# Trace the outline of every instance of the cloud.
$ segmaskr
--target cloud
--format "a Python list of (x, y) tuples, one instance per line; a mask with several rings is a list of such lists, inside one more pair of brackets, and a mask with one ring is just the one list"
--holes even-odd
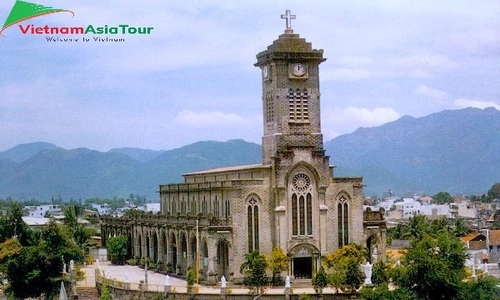
[(325, 139), (331, 139), (339, 135), (350, 133), (360, 127), (374, 127), (396, 120), (402, 116), (392, 108), (388, 107), (377, 107), (372, 109), (356, 107), (351, 107), (344, 108), (336, 107), (326, 109), (322, 118), (323, 128), (322, 130), (325, 136)]
[(461, 108), (471, 107), (483, 109), (489, 107), (493, 107), (498, 110), (500, 110), (500, 104), (492, 101), (486, 101), (471, 99), (459, 98), (461, 99), (456, 99), (454, 102), (455, 105)]
[(432, 78), (451, 69), (455, 68), (459, 65), (445, 55), (434, 53), (425, 53), (409, 54), (405, 55), (392, 52), (390, 56), (382, 56), (375, 60), (365, 57), (341, 57), (336, 60), (336, 66), (332, 66), (324, 71), (322, 75), (323, 80), (330, 80), (351, 81), (375, 78)]
[(415, 94), (437, 99), (444, 99), (448, 97), (448, 94), (445, 92), (438, 89), (429, 88), (428, 86), (424, 85), (419, 85), (415, 90)]

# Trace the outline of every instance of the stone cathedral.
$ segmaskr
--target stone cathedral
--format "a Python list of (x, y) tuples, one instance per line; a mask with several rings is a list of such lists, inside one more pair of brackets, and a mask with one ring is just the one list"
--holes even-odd
[(363, 183), (361, 177), (336, 177), (323, 147), (320, 113), (320, 64), (325, 61), (322, 50), (314, 49), (312, 45), (293, 31), (290, 21), (296, 17), (288, 11), (282, 17), (286, 22), (286, 30), (267, 49), (257, 54), (255, 66), (259, 68), (262, 79), (263, 134), (262, 141), (262, 164), (213, 169), (185, 174), (183, 183), (160, 185), (161, 212), (156, 215), (144, 215), (129, 219), (108, 217), (103, 218), (102, 229), (103, 243), (107, 237), (123, 234), (128, 236), (130, 257), (146, 257), (159, 262), (162, 270), (182, 275), (199, 260), (198, 270), (202, 282), (215, 283), (224, 275), (229, 281), (238, 282), (243, 279), (239, 269), (244, 260), (244, 254), (254, 251), (269, 255), (275, 247), (282, 248), (289, 258), (290, 266), (287, 274), (296, 279), (310, 279), (318, 269), (322, 256), (350, 243), (355, 243), (365, 246), (375, 259), (385, 259), (385, 223), (382, 212), (363, 211)]

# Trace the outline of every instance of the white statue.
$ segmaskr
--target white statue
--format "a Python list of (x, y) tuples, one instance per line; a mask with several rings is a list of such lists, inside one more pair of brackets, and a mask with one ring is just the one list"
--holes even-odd
[(74, 265), (74, 260), (72, 260), (74, 259), (70, 260), (70, 270), (73, 271), (75, 266)]
[(371, 285), (372, 283), (371, 279), (372, 273), (372, 266), (374, 266), (367, 261), (365, 265), (362, 265), (364, 270), (365, 277), (365, 281), (364, 284), (367, 285)]
[(291, 287), (290, 282), (290, 276), (286, 276), (285, 283), (285, 288), (289, 288)]
[(170, 279), (169, 275), (166, 275), (164, 285), (166, 286), (170, 286), (171, 284), (170, 283)]
[(225, 276), (223, 275), (221, 279), (221, 288), (226, 288), (227, 283), (226, 280)]
[(63, 263), (63, 274), (66, 274), (67, 272), (67, 267), (66, 263)]

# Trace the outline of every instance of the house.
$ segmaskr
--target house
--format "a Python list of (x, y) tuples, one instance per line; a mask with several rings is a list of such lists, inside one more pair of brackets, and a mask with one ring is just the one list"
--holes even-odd
[(480, 233), (474, 233), (466, 236), (460, 237), (460, 240), (464, 243), (465, 243), (468, 250), (482, 250), (487, 249), (487, 238), (484, 234)]
[(48, 204), (50, 205), (29, 206), (24, 207), (26, 208), (24, 209), (28, 211), (28, 216), (30, 217), (39, 218), (43, 218), (53, 216), (53, 217), (58, 216), (62, 216), (62, 211), (60, 206), (58, 205)]

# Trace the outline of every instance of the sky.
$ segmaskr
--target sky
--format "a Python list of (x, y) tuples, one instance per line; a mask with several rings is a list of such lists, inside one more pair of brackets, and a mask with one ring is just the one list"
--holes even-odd
[[(320, 65), (322, 131), (325, 141), (360, 128), (378, 126), (406, 115), (420, 117), (444, 110), (472, 107), (500, 109), (500, 0), (339, 1), (289, 1), (169, 0), (117, 1), (33, 0), (38, 4), (74, 11), (45, 15), (22, 22), (6, 29), (0, 39), (0, 152), (20, 144), (43, 141), (68, 149), (83, 147), (103, 151), (122, 147), (167, 150), (204, 140), (242, 139), (260, 144), (262, 133), (261, 71), (254, 66), (256, 54), (264, 50), (285, 31), (285, 21), (279, 17), (288, 9), (297, 17), (292, 22), (292, 29), (318, 49), (323, 49), (327, 60)], [(62, 27), (112, 26), (154, 27), (150, 34), (80, 35), (46, 34), (23, 34), (19, 25)], [(0, 26), (7, 19), (15, 0), (0, 1)], [(96, 42), (93, 37), (123, 38), (125, 42)], [(78, 38), (78, 42), (58, 42), (46, 41), (50, 38)]]

